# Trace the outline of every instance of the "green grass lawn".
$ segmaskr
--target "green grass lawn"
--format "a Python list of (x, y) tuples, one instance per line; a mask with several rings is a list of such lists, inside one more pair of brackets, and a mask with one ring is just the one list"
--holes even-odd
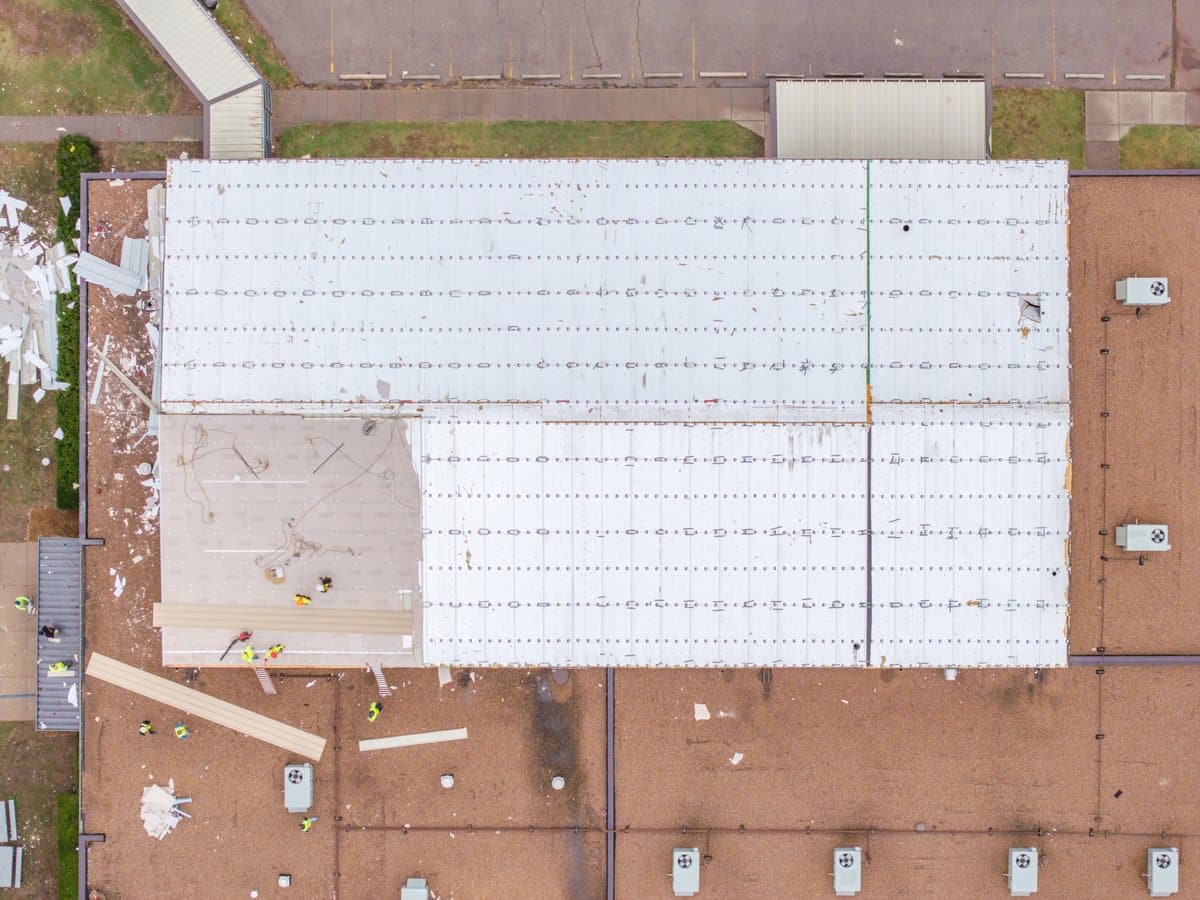
[(298, 81), (275, 46), (240, 0), (220, 0), (215, 13), (215, 17), (227, 33), (274, 88), (285, 88), (297, 86)]
[(62, 793), (57, 797), (58, 871), (58, 900), (76, 900), (78, 896), (78, 855), (77, 850), (79, 830), (79, 798), (77, 793)]
[(76, 790), (77, 758), (77, 735), (65, 733), (37, 733), (31, 722), (0, 722), (0, 797), (14, 797), (24, 852), (22, 897), (52, 900), (56, 897), (74, 897), (75, 884), (71, 886), (72, 894), (59, 894), (59, 839), (60, 795)]
[(279, 155), (284, 157), (405, 158), (556, 158), (595, 157), (606, 158), (695, 157), (761, 157), (763, 152), (763, 139), (733, 122), (540, 122), (509, 121), (440, 123), (418, 122), (343, 123), (293, 126), (279, 136)]
[(1181, 126), (1151, 125), (1134, 126), (1119, 142), (1119, 167), (1123, 169), (1200, 169), (1200, 128)]
[(135, 28), (129, 24), (112, 0), (0, 0), (0, 115), (130, 113), (165, 113), (186, 104), (189, 109), (195, 106), (181, 83)]
[(1045, 88), (1031, 89), (996, 88), (993, 92), (992, 133), (992, 156), (996, 159), (1067, 159), (1072, 169), (1084, 169), (1084, 100), (1083, 91)]

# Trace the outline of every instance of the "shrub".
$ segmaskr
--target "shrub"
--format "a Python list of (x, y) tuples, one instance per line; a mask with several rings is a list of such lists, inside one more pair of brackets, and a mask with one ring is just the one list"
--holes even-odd
[[(56, 393), (55, 399), (57, 419), (64, 436), (56, 445), (56, 493), (58, 507), (65, 509), (78, 508), (79, 453), (80, 365), (80, 314), (78, 285), (72, 272), (70, 290), (59, 294), (57, 300), (58, 334), (58, 378), (69, 384), (68, 389)], [(90, 138), (80, 135), (66, 135), (59, 140), (55, 156), (58, 193), (71, 199), (70, 212), (58, 211), (56, 238), (73, 251), (77, 235), (75, 224), (81, 213), (81, 179), (85, 173), (99, 171), (102, 167), (100, 151)]]

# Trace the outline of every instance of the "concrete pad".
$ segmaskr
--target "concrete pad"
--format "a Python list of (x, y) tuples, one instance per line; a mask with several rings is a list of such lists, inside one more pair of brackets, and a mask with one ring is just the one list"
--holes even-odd
[(1184, 125), (1186, 120), (1185, 105), (1186, 96), (1183, 92), (1171, 91), (1169, 92), (1153, 92), (1151, 96), (1152, 118), (1152, 124), (1163, 125)]
[(1115, 140), (1088, 140), (1085, 144), (1085, 164), (1088, 169), (1095, 170), (1116, 170), (1119, 166), (1119, 142)]
[[(1181, 300), (1188, 284), (1200, 283), (1200, 262), (1193, 250), (1200, 236), (1190, 211), (1200, 205), (1200, 178), (1196, 177), (1073, 178), (1070, 191), (1073, 454), (1072, 511), (1071, 652), (1086, 653), (1103, 644), (1112, 653), (1200, 653), (1200, 620), (1196, 618), (1194, 598), (1200, 594), (1200, 575), (1187, 550), (1200, 540), (1200, 522), (1193, 513), (1200, 505), (1200, 372), (1190, 362), (1200, 335), (1200, 309)], [(1145, 310), (1139, 318), (1113, 300), (1115, 280), (1134, 274), (1167, 276), (1176, 299), (1170, 306)], [(1115, 526), (1132, 519), (1169, 524), (1172, 551), (1146, 554), (1143, 562), (1114, 545)]]
[(1200, 672), (1190, 667), (1147, 668), (1141, 667), (1108, 667), (1100, 678), (1103, 692), (1103, 759), (1100, 798), (1103, 828), (1135, 833), (1193, 833), (1200, 822), (1200, 783), (1194, 776), (1194, 749), (1200, 741)]
[(1094, 125), (1116, 125), (1118, 121), (1118, 93), (1110, 91), (1089, 91), (1085, 91), (1085, 121), (1088, 126)]
[(696, 116), (698, 120), (726, 120), (732, 118), (732, 97), (730, 88), (718, 87), (703, 87), (694, 89), (696, 93)]
[[(326, 121), (329, 116), (329, 91), (299, 91), (297, 92), (284, 92), (298, 94), (299, 106), (299, 115), (297, 121), (314, 122)], [(273, 95), (272, 104), (276, 102)]]
[(527, 119), (528, 95), (524, 90), (496, 90), (493, 105), (493, 114), (496, 121)]
[(1085, 139), (1089, 142), (1118, 142), (1121, 133), (1119, 125), (1113, 124), (1095, 124), (1088, 118), (1085, 128)]
[(1200, 92), (1189, 92), (1185, 94), (1185, 124), (1195, 126), (1200, 125)]
[(359, 115), (362, 120), (377, 121), (389, 121), (393, 119), (395, 110), (394, 94), (391, 90), (383, 89), (361, 90), (361, 105)]
[(452, 101), (446, 105), (452, 106), (453, 97), (449, 94), (417, 91), (399, 90), (393, 92), (393, 115), (397, 121), (423, 121), (432, 119), (436, 120), (442, 118), (434, 114), (434, 110), (439, 108), (435, 102), (435, 98)]
[[(957, 682), (945, 682), (940, 671), (775, 669), (767, 687), (754, 671), (672, 671), (620, 670), (617, 674), (617, 828), (670, 827), (692, 822), (724, 827), (783, 828), (802, 822), (817, 828), (840, 828), (858, 821), (883, 829), (908, 828), (919, 820), (941, 829), (1025, 826), (1033, 822), (1060, 828), (1088, 828), (1095, 808), (1095, 746), (1098, 687), (1091, 669), (1052, 670), (1038, 683), (1029, 672), (988, 670), (960, 672)], [(695, 721), (693, 704), (706, 703), (711, 719)], [(803, 785), (801, 798), (787, 788)]]
[(1118, 94), (1118, 123), (1126, 125), (1150, 124), (1152, 113), (1151, 97), (1150, 92), (1121, 91)]
[(665, 104), (664, 89), (646, 88), (631, 91), (629, 119), (635, 121), (660, 121), (664, 120), (663, 112)]

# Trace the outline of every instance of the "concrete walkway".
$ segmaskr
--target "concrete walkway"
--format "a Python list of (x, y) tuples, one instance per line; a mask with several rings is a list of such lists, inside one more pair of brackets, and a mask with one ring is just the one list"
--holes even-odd
[(1118, 169), (1119, 141), (1134, 125), (1200, 125), (1200, 93), (1177, 91), (1087, 91), (1085, 95), (1085, 158), (1088, 169)]
[(293, 125), (306, 122), (512, 120), (549, 121), (735, 121), (762, 136), (765, 128), (767, 90), (762, 87), (569, 88), (537, 86), (454, 88), (325, 90), (319, 89), (279, 90), (273, 94), (272, 124), (274, 135)]
[(0, 543), (0, 721), (32, 721), (35, 716), (35, 688), (37, 657), (36, 616), (15, 609), (13, 602), (17, 596), (27, 596), (36, 600), (37, 572), (37, 542)]
[(0, 143), (23, 142), (56, 142), (64, 133), (80, 133), (99, 141), (134, 142), (200, 142), (203, 138), (203, 124), (201, 115), (161, 115), (157, 116), (84, 115), (80, 116), (0, 116)]

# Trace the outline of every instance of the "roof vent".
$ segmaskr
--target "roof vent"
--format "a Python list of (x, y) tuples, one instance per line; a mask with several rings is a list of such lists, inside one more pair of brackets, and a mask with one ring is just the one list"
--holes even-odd
[(1171, 549), (1169, 538), (1168, 527), (1164, 524), (1135, 524), (1117, 525), (1115, 539), (1118, 547), (1131, 552), (1163, 552)]
[(1167, 897), (1177, 894), (1179, 890), (1179, 849), (1173, 848), (1150, 848), (1147, 852), (1147, 869), (1146, 876), (1150, 897)]
[(833, 874), (835, 895), (841, 897), (858, 895), (862, 888), (862, 852), (860, 847), (841, 847), (835, 849), (833, 855)]
[(696, 895), (700, 888), (700, 852), (698, 848), (675, 848), (673, 852), (672, 877), (673, 892), (676, 897), (691, 897)]
[(1117, 300), (1126, 306), (1154, 306), (1165, 305), (1170, 302), (1167, 279), (1163, 277), (1130, 277), (1116, 282), (1115, 294)]
[(1007, 873), (1010, 895), (1014, 897), (1026, 897), (1036, 893), (1038, 886), (1038, 852), (1036, 848), (1009, 848), (1009, 869)]

